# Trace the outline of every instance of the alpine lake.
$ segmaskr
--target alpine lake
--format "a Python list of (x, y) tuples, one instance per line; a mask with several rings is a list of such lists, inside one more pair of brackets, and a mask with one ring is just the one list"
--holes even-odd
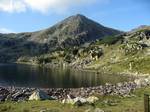
[(106, 84), (107, 83), (115, 84), (115, 83), (127, 81), (134, 79), (132, 77), (119, 75), (111, 74), (100, 74), (102, 73), (97, 74), (96, 72), (82, 71), (76, 70), (69, 68), (49, 68), (36, 66), (23, 64), (0, 64), (0, 86), (8, 86), (27, 87), (46, 88), (71, 88), (90, 87), (97, 86)]

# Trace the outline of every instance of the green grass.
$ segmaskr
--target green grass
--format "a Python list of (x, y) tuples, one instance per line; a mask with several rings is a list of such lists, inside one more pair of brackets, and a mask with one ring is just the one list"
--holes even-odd
[(133, 93), (135, 96), (128, 98), (123, 98), (116, 96), (101, 96), (97, 95), (100, 99), (98, 102), (93, 105), (89, 105), (87, 104), (79, 107), (66, 104), (61, 104), (60, 102), (56, 101), (35, 101), (17, 102), (6, 102), (0, 103), (0, 112), (40, 112), (40, 110), (47, 110), (47, 112), (86, 112), (86, 110), (91, 110), (88, 112), (94, 112), (95, 107), (96, 108), (99, 108), (104, 110), (107, 112), (143, 112), (144, 110), (144, 106), (143, 97), (144, 93), (149, 93), (150, 95), (150, 87), (145, 87), (147, 88), (143, 88), (135, 90)]
[(47, 110), (47, 112), (82, 112), (87, 109), (90, 108), (91, 108), (93, 107), (89, 105), (85, 106), (81, 106), (79, 109), (79, 107), (66, 104), (61, 104), (60, 102), (56, 101), (28, 101), (24, 102), (17, 102), (19, 103), (13, 102), (9, 102), (1, 103), (0, 106), (0, 112), (40, 112), (42, 110)]
[[(150, 72), (150, 68), (149, 70), (150, 66), (150, 58), (149, 57), (146, 57), (142, 58), (136, 58), (138, 59), (131, 58), (127, 59), (129, 60), (124, 60), (122, 61), (111, 65), (113, 73), (114, 72), (118, 71), (116, 72), (126, 71), (124, 70), (132, 72), (134, 73), (135, 72), (146, 74), (149, 74)], [(130, 62), (132, 67), (131, 69), (130, 71), (130, 67), (129, 64), (130, 66)]]

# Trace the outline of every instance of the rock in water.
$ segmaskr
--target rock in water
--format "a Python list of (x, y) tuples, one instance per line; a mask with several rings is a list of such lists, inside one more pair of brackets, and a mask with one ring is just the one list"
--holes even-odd
[(33, 92), (33, 93), (29, 98), (29, 100), (46, 100), (50, 99), (50, 95), (49, 97), (44, 91), (40, 90), (37, 90)]

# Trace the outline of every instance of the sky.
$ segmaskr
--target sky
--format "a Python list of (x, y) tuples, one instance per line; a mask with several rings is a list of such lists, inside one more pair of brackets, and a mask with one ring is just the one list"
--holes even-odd
[(141, 25), (150, 25), (150, 0), (0, 0), (0, 33), (9, 33), (13, 32), (17, 33), (22, 32), (29, 32), (36, 31), (51, 27), (51, 26), (64, 19), (68, 17), (76, 14), (80, 14), (84, 15), (93, 20), (105, 26), (117, 29), (124, 31), (129, 31)]

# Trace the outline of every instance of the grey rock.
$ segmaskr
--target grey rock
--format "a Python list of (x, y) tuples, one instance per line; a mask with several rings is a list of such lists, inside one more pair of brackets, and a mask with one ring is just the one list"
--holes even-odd
[(45, 92), (40, 90), (37, 90), (33, 92), (33, 93), (29, 98), (29, 100), (46, 100), (50, 99), (50, 95), (49, 97)]

